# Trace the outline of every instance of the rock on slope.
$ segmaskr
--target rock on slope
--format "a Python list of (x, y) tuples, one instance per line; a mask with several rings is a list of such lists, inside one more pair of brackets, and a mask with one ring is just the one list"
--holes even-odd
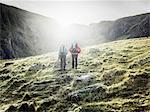
[(121, 40), (103, 44), (82, 49), (82, 53), (80, 54), (79, 65), (78, 70), (72, 70), (70, 66), (70, 55), (68, 58), (67, 71), (63, 72), (58, 70), (57, 54), (55, 53), (48, 54), (20, 59), (14, 60), (0, 60), (0, 111), (3, 112), (36, 112), (93, 112), (150, 112), (150, 43), (150, 38), (141, 38), (138, 39)]

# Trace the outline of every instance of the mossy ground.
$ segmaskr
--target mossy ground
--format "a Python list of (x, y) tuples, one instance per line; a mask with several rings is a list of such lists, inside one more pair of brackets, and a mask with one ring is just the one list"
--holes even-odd
[[(102, 44), (82, 49), (82, 51), (79, 57), (79, 65), (77, 70), (71, 69), (71, 59), (68, 55), (67, 62), (67, 71), (59, 71), (57, 56), (57, 53), (51, 53), (43, 55), (19, 59), (7, 60), (0, 60), (0, 110), (5, 111), (10, 109), (18, 112), (22, 104), (27, 104), (36, 109), (33, 111), (42, 112), (107, 112), (141, 112), (139, 111), (150, 112), (150, 38), (140, 38), (136, 39), (121, 40)], [(87, 74), (93, 78), (89, 81), (77, 81), (76, 78)], [(78, 97), (73, 96), (75, 93)], [(93, 88), (97, 88), (93, 91)]]

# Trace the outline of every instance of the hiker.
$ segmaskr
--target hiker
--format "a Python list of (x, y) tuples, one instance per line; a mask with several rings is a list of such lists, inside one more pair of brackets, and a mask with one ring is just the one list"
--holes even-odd
[(59, 52), (60, 66), (61, 70), (65, 70), (66, 64), (66, 60), (67, 50), (63, 44), (60, 48)]
[(78, 59), (78, 55), (81, 51), (81, 50), (77, 43), (73, 43), (70, 49), (68, 50), (71, 52), (72, 58), (72, 68), (73, 68), (77, 69)]

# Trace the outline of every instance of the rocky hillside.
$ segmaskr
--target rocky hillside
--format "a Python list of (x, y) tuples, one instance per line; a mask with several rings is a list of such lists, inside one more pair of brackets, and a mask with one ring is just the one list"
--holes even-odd
[(71, 69), (71, 60), (68, 54), (67, 61), (68, 59), (66, 72), (59, 71), (57, 57), (57, 53), (53, 53), (20, 59), (14, 60), (0, 60), (0, 111), (3, 112), (70, 112), (150, 112), (150, 43), (150, 38), (141, 38), (137, 39), (120, 40), (112, 42), (89, 47), (82, 49), (79, 60), (79, 66), (77, 70)]
[[(52, 43), (47, 44), (48, 38), (50, 38), (49, 41), (52, 40), (53, 34), (55, 29), (55, 25), (57, 25), (57, 24), (53, 19), (49, 18), (39, 15), (22, 10), (14, 7), (5, 5), (0, 3), (0, 31), (0, 59), (7, 59), (14, 58), (23, 57), (40, 54), (46, 52), (51, 51), (53, 50), (52, 45), (53, 47)], [(46, 29), (48, 28), (49, 30), (47, 31)]]
[(150, 13), (145, 13), (147, 14), (144, 14), (133, 16), (122, 18), (115, 21), (114, 21), (108, 30), (108, 34), (106, 31), (106, 36), (108, 36), (108, 40), (115, 40), (125, 38), (134, 38), (145, 37), (150, 35), (150, 21), (149, 23), (150, 19)]

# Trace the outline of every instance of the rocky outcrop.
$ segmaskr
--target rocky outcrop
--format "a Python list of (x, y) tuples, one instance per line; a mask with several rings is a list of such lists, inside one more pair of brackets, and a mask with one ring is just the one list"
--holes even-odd
[[(10, 6), (5, 5), (0, 3), (0, 36), (0, 59), (7, 59), (23, 57), (44, 53), (52, 50), (51, 45), (52, 44), (45, 44), (45, 43), (48, 39), (46, 38), (52, 37), (53, 30), (51, 29), (56, 29), (52, 26), (56, 25), (55, 21), (53, 19), (42, 16), (37, 14), (31, 13), (21, 9)], [(46, 29), (48, 26), (49, 30), (48, 32), (43, 32), (43, 29)]]

